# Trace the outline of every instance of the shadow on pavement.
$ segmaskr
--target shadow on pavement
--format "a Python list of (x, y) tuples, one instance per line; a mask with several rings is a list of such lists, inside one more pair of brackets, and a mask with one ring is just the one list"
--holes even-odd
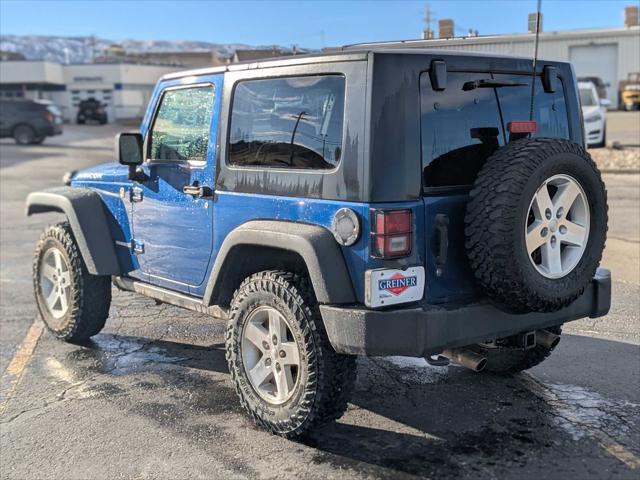
[[(534, 375), (545, 380), (544, 384), (527, 373), (506, 377), (474, 373), (460, 367), (433, 368), (420, 359), (399, 357), (358, 359), (358, 379), (349, 410), (342, 420), (315, 433), (303, 443), (317, 450), (312, 461), (341, 468), (378, 472), (381, 466), (392, 476), (404, 474), (426, 476), (493, 477), (513, 468), (526, 468), (527, 476), (545, 475), (551, 463), (564, 462), (563, 471), (571, 471), (578, 478), (593, 477), (593, 467), (580, 460), (585, 458), (614, 472), (632, 473), (628, 466), (603, 448), (603, 442), (610, 441), (639, 455), (637, 420), (640, 416), (638, 404), (601, 395), (593, 387), (606, 387), (593, 380), (593, 370), (609, 371), (608, 382), (620, 383), (622, 397), (631, 392), (638, 373), (626, 363), (639, 351), (637, 346), (612, 341), (564, 334), (560, 349)], [(155, 391), (159, 399), (165, 398), (162, 390), (189, 390), (189, 395), (172, 404), (162, 400), (136, 404), (132, 411), (160, 422), (174, 422), (188, 411), (208, 415), (225, 415), (242, 412), (227, 378), (211, 377), (208, 372), (227, 374), (223, 343), (215, 343), (205, 347), (132, 336), (100, 335), (94, 340), (67, 354), (67, 364), (115, 376), (150, 371), (159, 372), (162, 382), (142, 380), (132, 386)]]

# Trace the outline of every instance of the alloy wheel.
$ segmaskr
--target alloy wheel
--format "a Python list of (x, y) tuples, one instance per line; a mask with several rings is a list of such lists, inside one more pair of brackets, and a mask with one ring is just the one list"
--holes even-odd
[(67, 313), (71, 297), (71, 279), (70, 268), (61, 251), (57, 248), (53, 247), (45, 251), (42, 257), (40, 267), (40, 288), (42, 297), (49, 313), (56, 320), (60, 319)]
[(259, 306), (248, 317), (242, 333), (241, 348), (244, 367), (252, 387), (262, 399), (272, 404), (281, 404), (290, 399), (296, 389), (300, 374), (300, 351), (292, 333), (291, 328), (286, 318), (274, 308), (269, 306)]
[(528, 218), (525, 228), (526, 249), (531, 262), (538, 272), (545, 277), (555, 279), (564, 277), (574, 269), (582, 257), (589, 239), (590, 217), (588, 200), (582, 187), (573, 177), (559, 173), (545, 180), (535, 193), (529, 205)]

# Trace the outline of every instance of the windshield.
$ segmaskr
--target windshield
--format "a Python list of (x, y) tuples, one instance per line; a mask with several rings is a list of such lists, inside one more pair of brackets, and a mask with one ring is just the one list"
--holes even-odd
[(581, 105), (584, 107), (597, 106), (598, 104), (597, 100), (594, 94), (593, 89), (589, 88), (582, 88), (579, 89)]

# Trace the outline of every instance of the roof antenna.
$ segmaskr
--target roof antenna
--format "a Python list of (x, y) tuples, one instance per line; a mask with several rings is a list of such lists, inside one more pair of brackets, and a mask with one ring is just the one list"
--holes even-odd
[(535, 31), (534, 51), (534, 55), (532, 65), (532, 80), (531, 89), (530, 112), (530, 116), (529, 120), (533, 122), (534, 110), (534, 98), (535, 94), (536, 72), (538, 51), (539, 37), (540, 26), (541, 4), (541, 0), (537, 0), (536, 26)]

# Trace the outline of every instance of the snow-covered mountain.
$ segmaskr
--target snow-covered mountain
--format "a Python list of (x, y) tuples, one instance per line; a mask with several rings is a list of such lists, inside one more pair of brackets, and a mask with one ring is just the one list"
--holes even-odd
[[(131, 39), (116, 41), (109, 39), (94, 37), (34, 36), (16, 35), (0, 35), (0, 50), (22, 54), (27, 60), (46, 60), (64, 63), (67, 56), (70, 63), (89, 63), (93, 55), (98, 56), (107, 48), (115, 44), (119, 45), (128, 53), (191, 51), (216, 51), (220, 57), (231, 57), (236, 49), (267, 48), (271, 47), (256, 47), (243, 44), (220, 44), (207, 42), (183, 41), (135, 40)], [(277, 47), (284, 51), (290, 50), (285, 47)]]

